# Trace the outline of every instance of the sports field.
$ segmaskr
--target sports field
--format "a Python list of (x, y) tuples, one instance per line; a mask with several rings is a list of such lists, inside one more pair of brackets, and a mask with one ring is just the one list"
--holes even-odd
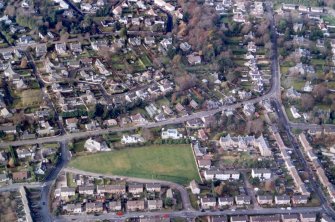
[(179, 145), (154, 145), (137, 148), (129, 148), (119, 151), (105, 152), (84, 156), (77, 157), (72, 160), (69, 165), (74, 168), (82, 170), (96, 173), (135, 177), (151, 179), (156, 179), (170, 181), (182, 184), (187, 184), (193, 179), (200, 180), (198, 175), (196, 166), (190, 145)]

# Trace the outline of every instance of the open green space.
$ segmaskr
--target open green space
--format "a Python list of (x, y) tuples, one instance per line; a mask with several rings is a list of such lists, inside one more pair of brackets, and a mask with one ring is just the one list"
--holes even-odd
[(104, 174), (110, 174), (122, 176), (126, 176), (143, 178), (165, 180), (183, 184), (187, 184), (193, 179), (200, 181), (196, 166), (190, 145), (177, 144), (179, 145), (154, 145), (137, 148), (127, 148), (119, 151), (105, 152), (84, 156), (76, 157), (70, 162), (70, 166), (81, 170)]

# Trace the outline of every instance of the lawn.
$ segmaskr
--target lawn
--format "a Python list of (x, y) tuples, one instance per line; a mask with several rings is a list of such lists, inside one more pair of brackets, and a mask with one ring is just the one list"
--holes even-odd
[(182, 184), (187, 184), (193, 179), (200, 181), (197, 171), (197, 169), (190, 145), (154, 145), (138, 148), (129, 148), (118, 151), (106, 152), (85, 156), (76, 157), (70, 162), (70, 166), (78, 169), (97, 173), (144, 178), (164, 180), (171, 181)]

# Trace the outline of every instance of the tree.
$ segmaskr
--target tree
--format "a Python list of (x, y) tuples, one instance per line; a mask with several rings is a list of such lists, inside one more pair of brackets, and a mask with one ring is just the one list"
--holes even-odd
[(195, 86), (196, 84), (196, 79), (190, 75), (189, 74), (185, 74), (183, 75), (178, 77), (177, 76), (175, 80), (177, 84), (178, 85), (180, 90), (183, 91), (191, 88)]
[(314, 97), (318, 102), (322, 102), (323, 98), (327, 95), (327, 87), (323, 84), (320, 84), (316, 85), (313, 89), (312, 94)]
[(301, 107), (303, 111), (308, 111), (312, 109), (314, 107), (315, 101), (313, 96), (309, 94), (303, 94), (301, 97)]
[(261, 181), (260, 180), (258, 177), (254, 177), (256, 178), (251, 178), (250, 183), (254, 186), (259, 186)]
[(27, 67), (28, 62), (26, 57), (25, 57), (23, 58), (22, 58), (20, 66), (22, 69), (28, 68)]
[(167, 198), (166, 197), (164, 201), (165, 205), (165, 206), (170, 207), (174, 206), (173, 205), (173, 199), (168, 197)]

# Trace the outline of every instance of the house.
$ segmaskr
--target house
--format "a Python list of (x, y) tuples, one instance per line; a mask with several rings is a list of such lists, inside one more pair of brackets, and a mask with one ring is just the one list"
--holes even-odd
[(7, 125), (9, 126), (5, 125), (1, 125), (0, 127), (0, 131), (2, 131), (7, 134), (15, 134), (17, 133), (16, 126), (12, 125)]
[(64, 205), (62, 209), (68, 213), (82, 213), (82, 207), (80, 203), (76, 203), (78, 204), (68, 204)]
[(199, 106), (197, 102), (192, 99), (190, 103), (189, 102), (190, 107), (192, 107), (194, 109), (198, 109)]
[(236, 205), (250, 205), (251, 203), (251, 197), (249, 196), (243, 195), (239, 195), (241, 196), (235, 196), (235, 201)]
[(69, 47), (70, 45), (70, 50), (75, 53), (81, 53), (82, 51), (82, 47), (80, 42), (75, 42), (77, 43), (70, 43)]
[(258, 195), (257, 198), (257, 202), (261, 205), (272, 205), (273, 201), (273, 197), (270, 195)]
[(57, 53), (57, 54), (62, 55), (66, 54), (67, 52), (66, 47), (66, 43), (59, 43), (55, 44), (55, 49)]
[(121, 202), (122, 201), (110, 201), (108, 207), (109, 205), (109, 209), (112, 211), (120, 211), (122, 209)]
[(145, 141), (143, 137), (138, 134), (134, 134), (132, 135), (123, 135), (122, 140), (121, 138), (121, 143), (126, 144), (130, 144), (141, 143)]
[(234, 198), (232, 197), (221, 197), (219, 198), (218, 199), (218, 204), (220, 207), (227, 206), (232, 206), (234, 203)]
[(69, 118), (65, 120), (66, 125), (67, 129), (71, 132), (77, 130), (78, 119), (76, 118)]
[(231, 222), (248, 222), (248, 218), (245, 214), (244, 216), (231, 216), (230, 221)]
[(144, 200), (130, 200), (132, 201), (127, 201), (127, 210), (130, 211), (140, 211), (145, 209), (145, 204)]
[(271, 178), (271, 170), (267, 169), (252, 169), (252, 170), (251, 174), (252, 178), (256, 178), (256, 177), (258, 178), (267, 180)]
[(262, 216), (264, 215), (258, 216), (250, 216), (250, 222), (281, 222), (281, 218), (279, 214), (278, 216), (277, 214), (275, 215), (266, 215)]
[(8, 176), (5, 174), (0, 174), (0, 182), (5, 182), (9, 180)]
[(192, 65), (202, 64), (201, 63), (201, 55), (200, 57), (197, 53), (193, 53), (187, 56), (187, 58), (188, 62)]
[(78, 189), (79, 194), (88, 195), (93, 195), (94, 193), (94, 186), (79, 186)]
[(163, 204), (162, 200), (147, 200), (147, 205), (149, 210), (158, 210), (162, 209)]
[(203, 209), (207, 209), (216, 207), (216, 198), (212, 197), (207, 197), (209, 198), (202, 197), (200, 201), (201, 202), (201, 206)]
[(130, 118), (132, 122), (138, 124), (147, 123), (147, 120), (139, 113), (138, 113), (135, 115), (130, 116)]
[(170, 129), (164, 130), (164, 128), (162, 129), (161, 138), (165, 140), (166, 139), (179, 139), (183, 138), (183, 135), (180, 133), (179, 133), (177, 129)]
[(61, 198), (68, 198), (70, 196), (74, 196), (75, 194), (75, 188), (65, 187), (61, 187), (60, 190), (60, 194)]
[(146, 36), (144, 39), (144, 43), (147, 45), (154, 45), (155, 43), (155, 37), (150, 36)]
[(297, 109), (295, 108), (297, 107), (291, 106), (290, 109), (291, 112), (293, 117), (296, 119), (301, 118), (301, 115), (299, 114)]
[(132, 183), (134, 184), (129, 184), (128, 187), (128, 192), (134, 194), (144, 193), (143, 192), (143, 184)]
[(200, 168), (210, 169), (211, 165), (211, 160), (209, 159), (200, 159), (196, 162), (198, 162), (199, 169)]
[(190, 183), (189, 187), (190, 187), (192, 193), (197, 195), (200, 194), (200, 189), (198, 183), (194, 180), (193, 179)]
[(282, 222), (298, 222), (300, 221), (299, 218), (298, 214), (282, 214), (281, 217)]
[(40, 44), (42, 45), (37, 45), (35, 49), (36, 57), (40, 57), (46, 55), (47, 51), (47, 45), (45, 44)]
[(214, 180), (215, 177), (216, 179), (216, 174), (220, 172), (219, 171), (215, 169), (208, 169), (210, 170), (205, 170), (204, 173), (204, 178), (207, 180)]
[(300, 213), (300, 221), (303, 222), (315, 222), (316, 220), (316, 214), (314, 213)]
[(112, 194), (125, 194), (126, 192), (126, 190), (125, 185), (107, 185), (103, 186), (99, 185), (97, 187), (97, 194), (109, 193)]
[(107, 119), (109, 120), (105, 120), (103, 123), (104, 125), (109, 126), (116, 126), (117, 125), (117, 121), (114, 119)]
[(3, 108), (2, 110), (1, 108), (0, 115), (1, 116), (4, 118), (11, 118), (13, 115), (9, 112), (7, 108)]
[(180, 45), (180, 49), (184, 52), (189, 52), (187, 51), (191, 50), (191, 45), (187, 42), (182, 42)]
[(85, 149), (90, 152), (105, 151), (110, 151), (110, 150), (105, 142), (99, 143), (101, 142), (96, 141), (91, 138), (90, 138), (85, 142), (84, 147)]
[(291, 199), (293, 205), (307, 204), (308, 200), (308, 196), (306, 195), (293, 195)]
[(16, 151), (17, 155), (19, 159), (30, 158), (34, 158), (35, 155), (36, 154), (28, 149), (24, 148), (17, 148)]
[(287, 195), (283, 195), (279, 196), (275, 196), (275, 204), (280, 205), (289, 205), (291, 201), (290, 197)]
[(210, 219), (209, 217), (207, 221), (210, 222), (228, 222), (227, 216), (223, 215), (219, 215), (221, 216), (211, 216)]
[(97, 203), (86, 203), (86, 213), (95, 213), (102, 212), (103, 210), (103, 203), (99, 202), (95, 202)]
[(200, 118), (195, 118), (197, 119), (192, 119), (187, 121), (186, 124), (186, 125), (188, 128), (192, 128), (194, 129), (204, 127), (204, 124)]
[(161, 190), (161, 184), (157, 183), (149, 183), (145, 184), (146, 191), (151, 192), (160, 192)]
[(185, 112), (186, 111), (184, 107), (184, 106), (179, 103), (177, 103), (175, 107), (178, 112)]

